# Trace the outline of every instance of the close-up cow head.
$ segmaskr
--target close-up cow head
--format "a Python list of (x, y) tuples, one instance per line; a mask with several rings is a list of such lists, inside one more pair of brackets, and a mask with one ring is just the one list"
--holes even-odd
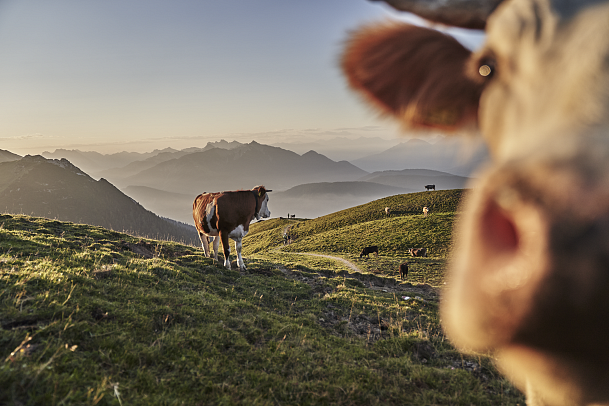
[(492, 352), (501, 370), (526, 393), (529, 405), (603, 404), (609, 401), (609, 263), (609, 1), (541, 0), (426, 0), (386, 0), (397, 9), (414, 12), (434, 22), (469, 28), (485, 28), (486, 40), (481, 49), (471, 52), (450, 36), (428, 28), (397, 22), (371, 24), (352, 32), (341, 61), (349, 85), (382, 114), (399, 120), (406, 129), (440, 130), (452, 133), (479, 133), (487, 143), (493, 160), (470, 183), (471, 190), (461, 208), (441, 309), (444, 328), (457, 347), (465, 351)]

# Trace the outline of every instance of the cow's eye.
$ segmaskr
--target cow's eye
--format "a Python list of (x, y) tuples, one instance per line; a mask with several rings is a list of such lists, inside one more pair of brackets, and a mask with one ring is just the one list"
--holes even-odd
[(490, 66), (486, 64), (480, 66), (479, 71), (480, 75), (484, 77), (486, 77), (492, 74), (492, 70)]
[(478, 71), (479, 75), (487, 79), (492, 78), (496, 73), (496, 63), (494, 58), (490, 57), (484, 57), (479, 60), (478, 67)]

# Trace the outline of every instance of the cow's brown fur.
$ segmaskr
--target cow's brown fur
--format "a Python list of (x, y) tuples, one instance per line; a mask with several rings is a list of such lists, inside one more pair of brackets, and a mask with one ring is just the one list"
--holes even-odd
[[(257, 186), (251, 190), (229, 191), (210, 193), (204, 193), (197, 196), (193, 203), (193, 219), (203, 245), (205, 248), (207, 235), (215, 236), (208, 227), (206, 217), (206, 208), (211, 202), (215, 207), (215, 211), (211, 219), (212, 227), (218, 230), (218, 235), (223, 246), (225, 261), (229, 258), (230, 253), (229, 240), (229, 234), (240, 225), (243, 226), (245, 232), (249, 232), (249, 224), (255, 217), (255, 212), (256, 206), (260, 209), (265, 198), (267, 191), (264, 186)], [(216, 259), (217, 261), (217, 252), (215, 252)]]
[[(434, 30), (403, 24), (390, 24), (368, 25), (354, 33), (348, 43), (342, 58), (343, 69), (351, 86), (361, 93), (384, 113), (398, 117), (405, 126), (454, 130), (476, 121), (479, 100), (482, 84), (472, 79), (465, 73), (470, 52), (461, 45), (453, 38)], [(403, 73), (398, 76), (394, 75), (398, 71)]]

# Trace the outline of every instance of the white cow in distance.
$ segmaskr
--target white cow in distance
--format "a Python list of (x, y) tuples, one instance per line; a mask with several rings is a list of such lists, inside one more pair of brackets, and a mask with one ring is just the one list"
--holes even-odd
[(473, 54), (451, 37), (433, 30), (397, 22), (368, 25), (352, 33), (341, 62), (349, 84), (383, 114), (398, 119), (406, 128), (439, 129), (449, 132), (480, 132), (489, 146), (494, 162), (473, 181), (457, 229), (454, 253), (441, 306), (443, 324), (451, 340), (462, 350), (494, 352), (501, 370), (527, 394), (528, 405), (600, 405), (609, 403), (609, 0), (385, 0), (394, 6), (444, 24), (486, 29), (486, 44)]

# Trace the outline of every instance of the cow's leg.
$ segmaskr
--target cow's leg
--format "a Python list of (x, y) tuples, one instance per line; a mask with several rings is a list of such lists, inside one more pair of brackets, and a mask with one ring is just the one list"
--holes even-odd
[(219, 236), (222, 243), (225, 260), (224, 261), (224, 265), (227, 269), (231, 269), (230, 258), (230, 253), (229, 238), (228, 233), (220, 231), (220, 232)]
[(219, 237), (218, 237), (212, 237), (213, 239), (213, 243), (214, 259), (217, 263), (218, 260), (218, 256), (220, 239)]
[(243, 261), (241, 253), (242, 245), (242, 240), (243, 239), (239, 238), (235, 240), (235, 246), (237, 254), (237, 264), (243, 272), (247, 269), (246, 268)]
[(207, 236), (203, 233), (202, 232), (198, 232), (202, 245), (204, 252), (205, 256), (208, 258), (210, 257), (208, 239), (207, 241)]
[(246, 236), (248, 232), (244, 229), (243, 225), (240, 225), (234, 229), (228, 236), (235, 241), (235, 246), (237, 253), (237, 263), (239, 267), (242, 271), (246, 270), (241, 254), (242, 243), (242, 239)]

